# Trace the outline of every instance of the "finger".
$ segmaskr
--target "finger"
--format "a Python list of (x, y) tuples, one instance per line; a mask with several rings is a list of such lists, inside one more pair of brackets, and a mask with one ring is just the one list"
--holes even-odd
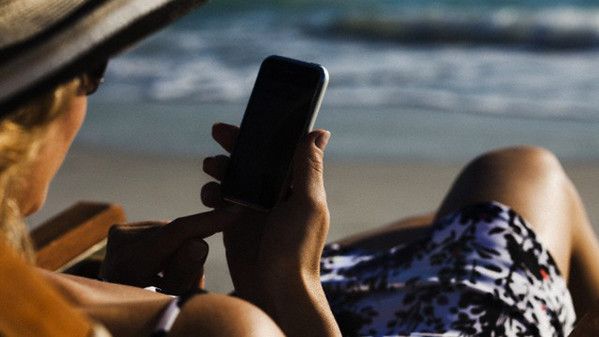
[(293, 161), (292, 181), (293, 191), (293, 197), (319, 198), (324, 197), (324, 189), (323, 176), (324, 166), (323, 162), (324, 152), (330, 137), (330, 132), (323, 130), (315, 130), (306, 136), (298, 146)]
[(159, 287), (167, 293), (175, 295), (180, 295), (192, 290), (198, 288), (201, 277), (202, 279), (204, 269), (203, 267), (207, 257), (209, 249), (208, 244), (204, 241), (200, 239), (196, 239), (187, 241), (181, 248), (179, 248), (169, 260), (165, 269), (163, 278), (160, 281)]
[(203, 171), (212, 177), (220, 181), (224, 178), (228, 165), (229, 161), (229, 157), (224, 155), (217, 155), (217, 156), (205, 158), (203, 162)]
[(222, 123), (218, 123), (213, 125), (212, 130), (212, 136), (218, 144), (220, 144), (227, 152), (231, 153), (239, 133), (239, 127), (233, 125)]
[[(107, 239), (106, 252), (100, 271), (100, 277), (105, 280), (112, 282), (144, 287), (151, 284), (153, 279), (153, 275), (160, 270), (160, 265), (155, 261), (162, 261), (162, 250), (152, 249), (159, 245), (161, 231), (163, 226), (154, 222), (148, 222), (149, 226), (134, 225), (115, 225), (110, 228)], [(173, 254), (170, 250), (166, 254)]]
[(136, 234), (140, 232), (150, 230), (154, 228), (162, 227), (168, 223), (167, 221), (144, 221), (140, 222), (123, 224), (116, 224), (111, 227), (111, 231), (113, 235), (123, 235)]
[(206, 206), (212, 208), (219, 208), (225, 206), (226, 204), (222, 198), (221, 189), (221, 185), (215, 182), (210, 182), (202, 187), (201, 195), (202, 203)]
[(233, 217), (225, 212), (210, 211), (189, 216), (178, 218), (166, 225), (162, 227), (162, 232), (160, 244), (164, 246), (160, 248), (167, 252), (169, 249), (176, 250), (184, 242), (192, 238), (205, 238), (221, 231), (233, 221)]

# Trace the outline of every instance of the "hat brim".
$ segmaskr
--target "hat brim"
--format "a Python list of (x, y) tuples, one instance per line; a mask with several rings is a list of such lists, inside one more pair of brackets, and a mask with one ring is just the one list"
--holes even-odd
[(97, 5), (87, 10), (85, 14), (42, 39), (27, 44), (20, 50), (11, 53), (8, 57), (0, 54), (0, 119), (19, 105), (47, 90), (82, 73), (135, 43), (144, 37), (156, 31), (205, 2), (207, 0), (110, 0), (108, 1), (97, 1)]

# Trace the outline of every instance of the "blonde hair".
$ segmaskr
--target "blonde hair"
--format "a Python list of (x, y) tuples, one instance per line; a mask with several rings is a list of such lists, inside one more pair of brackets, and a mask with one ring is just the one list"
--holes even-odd
[(39, 149), (47, 134), (48, 126), (54, 120), (64, 111), (66, 106), (77, 93), (80, 81), (78, 78), (58, 86), (53, 90), (37, 97), (11, 112), (8, 116), (0, 121), (0, 234), (30, 262), (34, 262), (34, 250), (20, 209), (16, 198), (22, 185), (19, 181), (31, 162), (36, 158)]

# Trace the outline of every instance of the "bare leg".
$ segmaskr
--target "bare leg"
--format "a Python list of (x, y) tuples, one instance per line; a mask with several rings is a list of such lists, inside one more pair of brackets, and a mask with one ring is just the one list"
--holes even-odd
[(430, 225), (434, 219), (434, 214), (424, 214), (424, 215), (409, 217), (387, 225), (353, 235), (336, 242), (342, 246), (351, 245), (359, 245), (361, 249), (383, 250), (418, 239), (426, 235), (430, 230)]
[(582, 315), (599, 296), (599, 247), (580, 198), (577, 192), (555, 156), (546, 150), (532, 147), (521, 147), (500, 150), (486, 154), (476, 159), (467, 166), (457, 179), (437, 213), (437, 218), (466, 206), (487, 201), (498, 201), (511, 207), (525, 218), (534, 229), (540, 241), (548, 248), (565, 278), (571, 281), (571, 289), (577, 314)]
[(533, 147), (520, 147), (499, 150), (482, 155), (470, 163), (462, 172), (453, 185), (436, 215), (427, 215), (408, 218), (386, 226), (350, 237), (339, 242), (343, 245), (360, 244), (361, 248), (383, 249), (419, 238), (427, 233), (433, 218), (438, 218), (466, 206), (482, 202), (495, 201), (508, 205), (524, 217), (534, 229), (539, 239), (550, 251), (563, 275), (568, 281), (577, 313), (581, 317), (599, 298), (599, 245), (588, 218), (580, 197), (555, 156), (546, 150)]

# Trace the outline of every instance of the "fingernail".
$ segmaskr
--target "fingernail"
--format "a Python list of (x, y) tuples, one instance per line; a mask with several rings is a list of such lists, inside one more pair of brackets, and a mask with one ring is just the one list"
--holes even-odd
[(328, 143), (331, 136), (331, 133), (328, 131), (323, 131), (325, 132), (321, 132), (319, 136), (317, 137), (315, 141), (315, 145), (321, 150), (324, 151)]

